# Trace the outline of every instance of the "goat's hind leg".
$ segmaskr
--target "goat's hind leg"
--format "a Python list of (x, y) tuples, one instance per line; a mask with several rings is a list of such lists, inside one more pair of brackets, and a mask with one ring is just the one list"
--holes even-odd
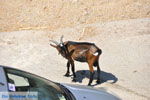
[(90, 73), (90, 77), (89, 81), (88, 86), (90, 86), (93, 80), (94, 74), (93, 64), (88, 63), (89, 65)]
[(96, 65), (97, 69), (97, 79), (96, 83), (99, 84), (100, 84), (100, 74), (101, 70), (100, 69), (98, 59), (94, 64), (95, 67)]
[(70, 70), (69, 72), (70, 68), (70, 62), (68, 60), (67, 65), (67, 71), (65, 75), (63, 76), (69, 77), (70, 75)]
[(100, 67), (98, 61), (96, 62), (97, 70), (97, 82), (96, 80), (97, 84), (100, 84), (101, 83), (100, 78), (100, 74), (101, 72)]
[(91, 86), (91, 84), (93, 80), (94, 75), (94, 71), (92, 72), (90, 72), (90, 79), (88, 85), (89, 86)]

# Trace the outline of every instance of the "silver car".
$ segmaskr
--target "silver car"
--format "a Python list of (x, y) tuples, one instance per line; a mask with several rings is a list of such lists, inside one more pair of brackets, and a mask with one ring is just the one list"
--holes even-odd
[[(88, 86), (74, 85), (65, 84), (53, 82), (51, 81), (36, 75), (32, 74), (28, 72), (22, 71), (17, 69), (4, 66), (1, 66), (0, 64), (0, 94), (8, 92), (9, 93), (17, 93), (22, 92), (24, 93), (37, 92), (37, 100), (120, 100), (119, 98), (111, 94), (104, 90), (96, 89)], [(5, 100), (17, 100), (19, 99), (8, 97), (10, 98), (5, 98)], [(35, 100), (35, 97), (34, 99), (30, 98), (29, 100)], [(0, 100), (2, 99), (2, 96), (0, 96)]]

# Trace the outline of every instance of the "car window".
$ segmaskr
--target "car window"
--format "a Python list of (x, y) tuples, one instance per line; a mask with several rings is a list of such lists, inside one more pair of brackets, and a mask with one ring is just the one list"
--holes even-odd
[(29, 73), (18, 70), (6, 68), (5, 70), (7, 77), (9, 91), (16, 91), (23, 92), (21, 91), (25, 92), (23, 91), (30, 92), (37, 92), (38, 94), (38, 100), (66, 100), (66, 99), (65, 95), (66, 96), (62, 90), (61, 90), (59, 86), (58, 86), (54, 83), (45, 79)]
[(8, 79), (13, 81), (16, 87), (19, 86), (29, 86), (29, 83), (27, 78), (16, 75), (8, 73)]
[(16, 92), (15, 91), (21, 92), (25, 92), (28, 91), (30, 87), (28, 78), (18, 75), (16, 75), (8, 72), (6, 73), (7, 75), (8, 89), (9, 91), (14, 92), (12, 91)]

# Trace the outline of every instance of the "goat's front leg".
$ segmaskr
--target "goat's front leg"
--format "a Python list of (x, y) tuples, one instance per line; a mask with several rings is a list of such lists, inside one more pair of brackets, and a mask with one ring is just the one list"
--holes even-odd
[(70, 66), (70, 62), (68, 60), (67, 65), (67, 71), (65, 75), (63, 76), (69, 77), (70, 75), (70, 71), (69, 70)]
[(76, 78), (75, 69), (74, 62), (72, 59), (71, 64), (71, 65), (73, 76), (73, 80), (71, 81), (75, 82), (77, 81)]

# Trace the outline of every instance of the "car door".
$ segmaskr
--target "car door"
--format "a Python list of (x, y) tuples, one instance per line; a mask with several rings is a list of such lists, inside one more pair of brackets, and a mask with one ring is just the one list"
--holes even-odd
[[(12, 93), (12, 92), (14, 93), (23, 92), (28, 93), (32, 93), (34, 92), (36, 94), (37, 98), (33, 98), (32, 100), (38, 99), (39, 100), (67, 100), (66, 97), (66, 96), (59, 86), (57, 85), (53, 82), (47, 80), (38, 76), (34, 75), (30, 73), (15, 69), (11, 68), (4, 68), (5, 73), (7, 81), (8, 87), (8, 91)], [(16, 100), (15, 98), (14, 100)]]
[(3, 67), (0, 67), (0, 92), (4, 92), (8, 91), (6, 78)]

